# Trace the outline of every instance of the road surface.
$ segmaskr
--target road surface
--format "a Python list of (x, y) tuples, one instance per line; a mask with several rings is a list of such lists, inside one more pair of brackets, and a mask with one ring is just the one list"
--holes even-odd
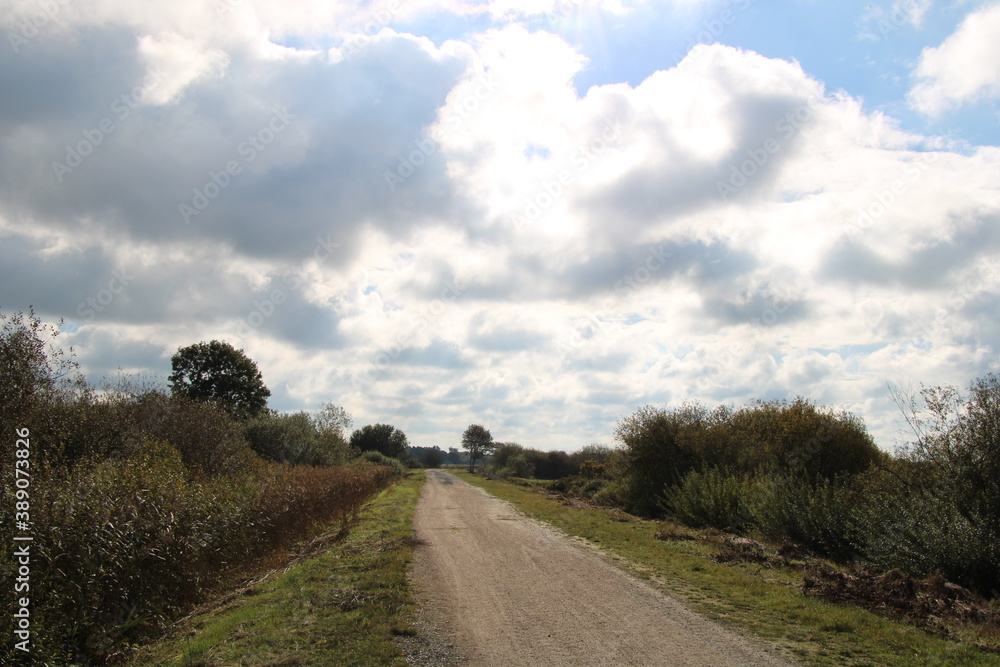
[(603, 665), (709, 666), (723, 667), (791, 665), (770, 648), (692, 612), (683, 605), (619, 569), (591, 550), (574, 542), (544, 524), (525, 517), (509, 505), (447, 473), (430, 470), (413, 520), (418, 543), (410, 576), (421, 607), (418, 638), (403, 643), (410, 662), (419, 665), (566, 666)]

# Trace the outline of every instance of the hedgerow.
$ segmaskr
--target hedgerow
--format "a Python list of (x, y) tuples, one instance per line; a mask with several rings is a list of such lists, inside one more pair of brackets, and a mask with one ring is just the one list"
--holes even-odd
[[(132, 645), (158, 633), (166, 623), (213, 591), (278, 561), (291, 545), (332, 522), (347, 530), (365, 502), (400, 474), (398, 469), (372, 464), (318, 467), (265, 460), (251, 449), (244, 436), (246, 426), (218, 405), (146, 389), (135, 393), (120, 389), (97, 391), (87, 386), (70, 359), (50, 345), (57, 333), (31, 314), (0, 318), (0, 451), (12, 461), (15, 429), (30, 432), (30, 573), (31, 659), (37, 664), (101, 664), (119, 660)], [(4, 466), (0, 515), (4, 544), (11, 545), (15, 518), (14, 469)], [(318, 429), (310, 451), (323, 453), (322, 462), (344, 463), (346, 448)], [(9, 545), (0, 552), (0, 576), (12, 582), (20, 564)], [(4, 596), (0, 634), (14, 637), (14, 596)], [(0, 664), (14, 664), (18, 654), (10, 640), (0, 648)]]

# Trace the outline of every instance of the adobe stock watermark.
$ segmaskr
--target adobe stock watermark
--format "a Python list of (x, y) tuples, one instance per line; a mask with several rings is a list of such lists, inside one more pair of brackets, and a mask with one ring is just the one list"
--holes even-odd
[(26, 427), (15, 429), (16, 447), (11, 461), (6, 462), (6, 467), (14, 472), (13, 487), (5, 493), (5, 500), (13, 499), (13, 520), (11, 529), (16, 528), (18, 532), (12, 536), (14, 547), (9, 569), (13, 593), (21, 595), (14, 598), (12, 625), (14, 638), (20, 640), (13, 643), (14, 649), (30, 654), (32, 647), (32, 631), (31, 565), (32, 561), (31, 546), (34, 536), (34, 526), (31, 516), (31, 477), (33, 444), (30, 430)]
[(718, 42), (728, 27), (736, 23), (738, 16), (732, 7), (741, 12), (749, 8), (752, 0), (732, 0), (720, 11), (718, 15), (703, 22), (700, 31), (690, 37), (681, 51), (674, 52), (673, 57), (678, 62), (690, 57), (691, 50), (698, 44), (712, 44)]
[(94, 322), (98, 314), (102, 312), (113, 303), (117, 296), (124, 292), (131, 282), (135, 280), (135, 276), (129, 275), (123, 268), (112, 272), (112, 277), (107, 281), (107, 286), (85, 300), (79, 303), (76, 313), (88, 323)]
[[(879, 18), (876, 23), (879, 35), (870, 34), (874, 41), (881, 41), (886, 40), (898, 33), (906, 24), (913, 26), (919, 25), (930, 4), (929, 0), (902, 0), (901, 2), (897, 1), (892, 8), (888, 18)], [(866, 34), (866, 38), (870, 35)]]
[(66, 176), (82, 165), (87, 158), (94, 153), (96, 149), (104, 143), (107, 137), (120, 127), (120, 123), (124, 122), (140, 104), (144, 92), (158, 84), (162, 78), (162, 73), (155, 69), (129, 91), (114, 99), (110, 106), (110, 115), (104, 117), (93, 127), (82, 130), (82, 140), (65, 146), (65, 155), (62, 162), (53, 160), (51, 167), (58, 182), (62, 183)]
[(424, 165), (429, 157), (437, 152), (437, 144), (430, 137), (413, 141), (415, 148), (408, 153), (400, 154), (395, 172), (385, 171), (383, 177), (390, 192), (394, 193), (397, 187), (405, 183), (408, 178), (413, 175), (420, 166)]
[(253, 162), (275, 139), (279, 135), (286, 130), (295, 116), (289, 113), (285, 107), (275, 107), (269, 120), (262, 128), (238, 144), (235, 151), (241, 159), (230, 159), (217, 171), (212, 170), (208, 171), (208, 179), (202, 186), (193, 188), (193, 195), (189, 202), (181, 202), (178, 206), (179, 214), (186, 224), (190, 224), (193, 217), (200, 215), (232, 182), (234, 178), (242, 173), (245, 166)]
[(247, 4), (245, 0), (212, 0), (212, 6), (217, 16), (220, 17), (224, 16), (235, 9), (245, 6)]
[(740, 360), (746, 358), (748, 351), (753, 352), (757, 347), (756, 343), (751, 347), (743, 343), (730, 343), (725, 349), (713, 353), (709, 362), (701, 366), (695, 380), (686, 387), (686, 393), (691, 394), (704, 393), (721, 384), (724, 373), (745, 366)]
[(917, 346), (930, 343), (936, 327), (941, 326), (948, 329), (955, 313), (967, 304), (971, 300), (980, 294), (990, 289), (1000, 276), (1000, 265), (987, 261), (976, 267), (974, 275), (964, 280), (947, 294), (945, 298), (946, 306), (939, 308), (935, 313), (934, 318), (920, 321), (918, 333), (910, 339), (910, 343)]
[(8, 31), (7, 38), (15, 55), (19, 53), (21, 48), (37, 36), (56, 19), (63, 9), (72, 0), (39, 0), (37, 10), (22, 18), (17, 24), (18, 32)]
[(392, 344), (376, 353), (367, 363), (363, 371), (352, 376), (352, 384), (357, 391), (368, 387), (398, 359), (416, 333), (432, 326), (445, 311), (448, 305), (456, 301), (469, 286), (455, 277), (450, 280), (446, 280), (439, 294), (414, 320), (414, 326), (397, 334)]
[(390, 24), (401, 8), (399, 0), (390, 0), (383, 8), (373, 10), (364, 24), (357, 27), (345, 43), (343, 54), (344, 60), (349, 60), (358, 56), (369, 48), (374, 37)]
[[(276, 314), (279, 306), (286, 302), (287, 298), (285, 292), (280, 289), (275, 288), (267, 295), (261, 299), (252, 301), (252, 308), (246, 316), (242, 318), (236, 328), (236, 333), (239, 338), (244, 339), (250, 336), (252, 332), (258, 329), (269, 319)], [(302, 262), (289, 273), (282, 276), (288, 290), (298, 290), (302, 285), (300, 274), (304, 271), (306, 262), (313, 260), (320, 263), (325, 262), (341, 244), (332, 241), (332, 235), (328, 235), (324, 238), (318, 237), (311, 256)]]
[(584, 4), (583, 0), (557, 0), (551, 11), (547, 12), (549, 16), (567, 19), (575, 15)]
[(456, 104), (447, 119), (453, 130), (457, 129), (467, 120), (480, 110), (483, 104), (493, 97), (502, 84), (493, 70), (489, 70), (477, 77), (468, 94), (462, 97), (461, 101)]
[(540, 191), (528, 198), (522, 210), (513, 215), (514, 226), (518, 231), (535, 224), (545, 211), (553, 205), (575, 181), (575, 179), (589, 168), (591, 164), (607, 152), (611, 146), (611, 142), (620, 137), (622, 130), (622, 123), (618, 119), (607, 122), (600, 134), (578, 148), (573, 154), (570, 162), (573, 169), (565, 168), (558, 171), (554, 179), (541, 184)]
[[(496, 92), (501, 84), (493, 72), (486, 72), (478, 77), (471, 86), (471, 90), (457, 103), (449, 114), (447, 120), (454, 130), (459, 128), (481, 108)], [(389, 191), (393, 194), (398, 187), (406, 182), (438, 149), (437, 142), (426, 137), (414, 141), (414, 149), (397, 155), (397, 165), (394, 171), (384, 170), (383, 178)]]
[(746, 358), (748, 352), (753, 355), (760, 346), (759, 337), (764, 330), (777, 324), (782, 316), (790, 310), (791, 302), (786, 298), (767, 291), (764, 295), (766, 305), (754, 316), (747, 320), (751, 326), (751, 335), (749, 340), (731, 345), (724, 351), (714, 354), (710, 361), (702, 367), (694, 383), (688, 386), (688, 392), (696, 391), (703, 392), (719, 385), (725, 372), (735, 370), (746, 365), (739, 361)]
[(854, 242), (860, 234), (866, 231), (888, 212), (893, 205), (917, 182), (921, 180), (931, 166), (938, 161), (940, 155), (936, 152), (922, 153), (918, 159), (905, 167), (903, 171), (904, 177), (896, 179), (886, 188), (873, 197), (872, 201), (861, 209), (853, 223), (844, 225), (843, 230), (849, 241)]
[(784, 144), (788, 142), (813, 118), (819, 98), (814, 98), (792, 111), (788, 112), (774, 124), (774, 133), (756, 146), (745, 150), (746, 158), (738, 157), (736, 162), (730, 164), (728, 179), (717, 181), (716, 186), (720, 198), (727, 200), (750, 182), (781, 150)]
[(616, 282), (613, 289), (616, 298), (608, 299), (597, 309), (592, 311), (582, 318), (578, 318), (564, 340), (559, 343), (560, 351), (564, 354), (578, 349), (598, 336), (608, 334), (610, 327), (607, 322), (613, 318), (616, 303), (642, 288), (651, 281), (656, 273), (668, 265), (668, 260), (673, 257), (673, 253), (666, 250), (666, 244), (662, 243), (658, 246), (648, 246), (646, 259)]

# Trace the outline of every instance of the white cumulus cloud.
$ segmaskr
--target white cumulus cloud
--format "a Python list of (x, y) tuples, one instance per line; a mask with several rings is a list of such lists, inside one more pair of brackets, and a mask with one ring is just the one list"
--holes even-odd
[(1000, 25), (1000, 4), (993, 4), (970, 14), (953, 34), (946, 39), (941, 45), (924, 49), (914, 73), (916, 81), (908, 96), (911, 105), (921, 112), (930, 115), (938, 115), (948, 110), (979, 99), (1000, 97)]

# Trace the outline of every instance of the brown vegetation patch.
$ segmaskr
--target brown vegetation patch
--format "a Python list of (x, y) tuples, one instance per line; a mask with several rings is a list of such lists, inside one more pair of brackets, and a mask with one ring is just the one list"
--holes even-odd
[(720, 548), (718, 552), (710, 556), (717, 563), (749, 563), (769, 567), (782, 567), (790, 564), (787, 558), (772, 550), (762, 543), (747, 538), (739, 537), (724, 536), (718, 541)]
[(692, 541), (698, 539), (693, 535), (680, 529), (676, 526), (668, 526), (670, 525), (661, 527), (661, 529), (652, 535), (656, 539), (666, 541)]
[(904, 619), (930, 631), (952, 637), (957, 629), (963, 626), (975, 626), (980, 636), (991, 636), (996, 639), (979, 642), (982, 648), (1000, 651), (1000, 609), (995, 603), (989, 603), (967, 589), (947, 581), (937, 572), (921, 580), (897, 569), (879, 575), (860, 569), (849, 572), (839, 572), (826, 565), (818, 564), (808, 569), (802, 588), (803, 594), (839, 603), (850, 603), (881, 615), (896, 619)]

